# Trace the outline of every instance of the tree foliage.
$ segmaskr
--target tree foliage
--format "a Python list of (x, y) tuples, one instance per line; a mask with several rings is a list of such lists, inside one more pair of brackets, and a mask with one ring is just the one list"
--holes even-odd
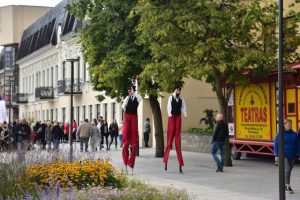
[[(137, 30), (139, 33), (139, 42), (149, 46), (152, 55), (155, 59), (153, 63), (148, 64), (146, 69), (149, 74), (154, 73), (159, 75), (156, 78), (163, 81), (168, 77), (172, 77), (173, 72), (180, 71), (182, 76), (188, 76), (200, 80), (204, 80), (211, 84), (216, 93), (220, 108), (220, 112), (224, 115), (226, 121), (227, 111), (227, 105), (234, 83), (246, 84), (249, 80), (242, 74), (247, 70), (251, 69), (253, 76), (266, 76), (268, 73), (276, 68), (277, 58), (277, 24), (278, 8), (275, 1), (273, 2), (262, 0), (188, 0), (184, 1), (180, 0), (140, 0), (138, 10), (141, 14), (141, 18)], [(287, 13), (286, 20), (290, 21), (285, 27), (285, 33), (288, 35), (285, 38), (285, 65), (295, 62), (299, 59), (299, 55), (296, 51), (300, 43), (300, 39), (297, 30), (298, 26), (296, 23), (299, 15), (295, 10)], [(227, 154), (226, 165), (232, 165), (230, 158), (230, 151), (227, 147)], [(167, 74), (156, 73), (163, 69)], [(225, 95), (223, 88), (225, 84), (227, 86)]]
[(143, 44), (136, 43), (137, 33), (135, 30), (140, 18), (140, 14), (136, 12), (135, 8), (138, 1), (130, 0), (76, 0), (68, 8), (74, 16), (85, 21), (84, 26), (80, 35), (84, 54), (89, 65), (89, 70), (92, 76), (92, 80), (93, 88), (97, 91), (105, 91), (103, 95), (98, 95), (98, 100), (103, 100), (105, 95), (119, 100), (128, 95), (127, 88), (133, 82), (136, 77), (139, 77), (139, 92), (143, 94), (148, 94), (151, 107), (153, 112), (155, 128), (156, 146), (156, 157), (162, 157), (164, 148), (162, 121), (160, 106), (157, 98), (164, 88), (160, 88), (152, 74), (142, 73), (147, 63), (151, 62), (152, 58), (148, 46)]
[[(190, 76), (200, 80), (204, 79), (213, 86), (214, 90), (218, 90), (218, 79), (220, 82), (222, 74), (226, 77), (226, 81), (230, 83), (247, 81), (241, 75), (245, 69), (251, 68), (253, 75), (266, 75), (266, 72), (272, 70), (276, 67), (277, 59), (277, 40), (276, 36), (277, 20), (277, 12), (278, 8), (275, 2), (256, 0), (245, 1), (241, 0), (212, 0), (208, 1), (198, 0), (189, 0), (185, 1), (177, 0), (141, 0), (138, 9), (141, 14), (141, 18), (138, 29), (140, 43), (149, 45), (155, 62), (149, 64), (148, 73), (155, 73), (159, 74), (162, 81), (171, 76), (174, 71), (179, 70), (183, 76)], [(290, 18), (290, 26), (285, 28), (290, 37), (286, 37), (286, 49), (293, 50), (285, 55), (285, 64), (293, 63), (300, 57), (293, 47), (299, 47), (299, 36), (294, 33), (298, 27), (294, 18), (295, 12), (290, 12), (286, 15)], [(162, 74), (156, 72), (161, 70), (169, 72)]]
[(92, 82), (95, 90), (101, 91), (105, 91), (105, 95), (119, 99), (127, 95), (127, 88), (132, 82), (136, 76), (140, 74), (142, 70), (143, 62), (147, 62), (149, 56), (144, 47), (135, 43), (136, 34), (133, 30), (139, 19), (139, 17), (132, 9), (135, 5), (137, 1), (98, 0), (94, 1), (86, 0), (78, 0), (70, 8), (71, 12), (81, 19), (85, 19), (85, 25), (81, 33), (81, 41), (89, 67), (90, 72), (92, 75)]

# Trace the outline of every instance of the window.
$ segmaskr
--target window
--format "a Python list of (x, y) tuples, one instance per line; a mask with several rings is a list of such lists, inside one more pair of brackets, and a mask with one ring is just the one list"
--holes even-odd
[(55, 109), (55, 120), (58, 120), (58, 109)]
[(62, 71), (63, 69), (62, 74), (62, 80), (64, 80), (66, 75), (66, 71), (65, 60), (62, 64)]
[(42, 119), (43, 121), (46, 120), (45, 117), (45, 112), (46, 111), (42, 110)]
[(52, 66), (51, 70), (50, 81), (50, 85), (49, 86), (53, 87), (54, 85), (53, 86), (54, 73), (54, 69)]
[(115, 106), (115, 102), (113, 102), (112, 105), (112, 119), (115, 119), (116, 117), (116, 111)]
[(107, 113), (107, 103), (105, 103), (104, 106), (104, 118), (106, 121), (108, 116)]
[(101, 110), (99, 109), (101, 109), (100, 104), (96, 104), (96, 118), (99, 119)]
[(77, 117), (76, 120), (78, 124), (80, 120), (80, 108), (78, 105), (76, 108)]
[[(79, 61), (75, 63), (77, 63), (77, 78), (79, 82), (80, 79), (80, 73), (81, 75), (80, 70), (80, 60), (77, 60)], [(79, 59), (81, 58), (77, 58)]]
[(49, 116), (49, 110), (46, 110), (46, 119), (49, 120), (50, 119)]
[(23, 78), (23, 92), (26, 93), (25, 88), (26, 90), (25, 78)]
[(50, 120), (53, 121), (54, 119), (54, 115), (53, 117), (54, 113), (54, 110), (52, 109), (50, 109)]
[(62, 108), (62, 122), (65, 123), (66, 117), (66, 108)]
[(57, 84), (58, 78), (58, 73), (59, 75), (58, 70), (58, 65), (56, 65), (55, 68), (55, 82), (54, 82), (56, 87)]
[(29, 93), (32, 93), (31, 80), (31, 76), (29, 76)]
[(50, 76), (49, 69), (47, 69), (45, 80), (47, 80), (47, 82), (45, 86), (50, 86)]
[(83, 120), (87, 119), (86, 118), (86, 106), (83, 106)]
[(37, 72), (36, 75), (36, 87), (39, 87), (39, 77)]
[(43, 82), (42, 86), (46, 86), (46, 77), (45, 70), (43, 70), (42, 75), (42, 82)]
[(86, 76), (87, 72), (86, 74), (87, 70), (85, 61), (83, 61), (83, 81), (85, 84), (86, 80)]
[(89, 105), (89, 119), (92, 120), (93, 118), (93, 114), (92, 116), (93, 110), (92, 109), (92, 105)]
[(34, 90), (36, 87), (34, 83), (34, 75), (32, 75), (32, 86)]
[(295, 103), (288, 103), (288, 113), (295, 113), (296, 112), (295, 109)]

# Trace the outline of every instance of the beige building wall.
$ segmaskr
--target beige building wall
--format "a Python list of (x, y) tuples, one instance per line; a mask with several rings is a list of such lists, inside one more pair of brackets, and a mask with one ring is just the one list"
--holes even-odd
[(23, 31), (48, 11), (52, 8), (50, 7), (29, 6), (15, 5), (10, 5), (12, 6), (8, 6), (0, 7), (0, 45), (10, 44), (14, 43), (18, 43), (20, 42)]
[[(200, 127), (199, 120), (200, 122), (200, 118), (205, 117), (205, 114), (202, 112), (206, 109), (212, 109), (218, 111), (219, 109), (218, 102), (215, 94), (212, 90), (212, 88), (209, 84), (190, 78), (184, 79), (185, 84), (182, 89), (181, 95), (184, 99), (187, 105), (187, 117), (182, 116), (182, 132), (186, 132), (188, 128)], [(140, 142), (140, 146), (144, 146), (143, 138), (143, 132), (140, 128), (142, 128), (146, 118), (149, 117), (151, 126), (151, 135), (149, 141), (149, 146), (155, 146), (154, 123), (152, 112), (150, 105), (148, 97), (144, 98), (139, 107), (139, 134)], [(161, 105), (161, 109), (163, 122), (163, 129), (166, 133), (168, 122), (167, 105), (168, 99), (171, 94), (163, 94), (163, 97), (159, 99)]]
[[(188, 128), (193, 128), (200, 127), (199, 121), (203, 117), (205, 117), (205, 113), (202, 112), (207, 109), (219, 110), (218, 102), (215, 94), (212, 90), (211, 85), (191, 78), (187, 79), (184, 79), (185, 84), (184, 85), (181, 92), (181, 96), (185, 101), (187, 105), (187, 117), (182, 116), (182, 132), (186, 132)], [(168, 99), (171, 94), (165, 94), (161, 100), (162, 114), (163, 118), (164, 130), (166, 133), (168, 120), (167, 109), (167, 105)]]

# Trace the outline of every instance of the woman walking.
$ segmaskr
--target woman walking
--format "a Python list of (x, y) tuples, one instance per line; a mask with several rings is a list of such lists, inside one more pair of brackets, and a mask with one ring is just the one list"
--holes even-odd
[(110, 147), (114, 140), (115, 140), (115, 148), (117, 151), (117, 146), (118, 130), (118, 125), (116, 120), (115, 118), (111, 124), (110, 123), (109, 130), (111, 138), (111, 141), (109, 145), (109, 149), (110, 151)]
[(48, 120), (47, 125), (45, 132), (46, 144), (48, 146), (47, 149), (48, 152), (51, 151), (51, 147), (52, 135), (52, 123), (49, 121)]
[(90, 132), (90, 142), (92, 151), (95, 152), (97, 149), (97, 145), (100, 144), (100, 140), (101, 136), (99, 130), (96, 125), (98, 125), (94, 122), (96, 121), (92, 121), (91, 123)]
[[(290, 180), (291, 172), (295, 163), (296, 160), (300, 154), (300, 150), (299, 141), (298, 135), (291, 129), (292, 121), (289, 119), (285, 119), (284, 122), (284, 129), (285, 127), (284, 134), (284, 160), (285, 170), (284, 168), (285, 174), (285, 188), (286, 192), (291, 193), (289, 194), (293, 193), (293, 191), (290, 185)], [(275, 161), (279, 161), (278, 154), (278, 146), (279, 134), (277, 134), (275, 138), (274, 143)]]
[[(106, 120), (103, 120), (101, 126), (101, 133), (104, 138), (105, 138), (106, 142), (106, 146), (107, 150), (109, 150), (108, 139), (109, 134), (108, 129), (108, 125)], [(103, 140), (104, 142), (104, 139)]]

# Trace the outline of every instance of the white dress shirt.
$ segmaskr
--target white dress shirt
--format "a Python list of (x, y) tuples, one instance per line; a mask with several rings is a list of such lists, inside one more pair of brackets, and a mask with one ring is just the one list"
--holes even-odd
[(138, 103), (141, 103), (139, 102), (143, 99), (142, 98), (139, 94), (135, 92), (133, 96), (127, 96), (124, 100), (122, 106), (122, 107), (125, 112), (126, 107), (128, 103), (129, 98), (132, 98), (133, 101), (135, 97), (136, 98)]
[[(172, 97), (174, 97), (174, 98), (178, 103), (179, 99), (175, 96), (177, 95), (173, 94), (169, 97), (167, 107), (168, 116), (171, 117), (172, 115), (172, 104), (171, 106), (172, 101)], [(181, 112), (186, 118), (187, 116), (187, 114), (186, 109), (187, 109), (185, 101), (182, 97), (181, 99), (182, 101)]]

